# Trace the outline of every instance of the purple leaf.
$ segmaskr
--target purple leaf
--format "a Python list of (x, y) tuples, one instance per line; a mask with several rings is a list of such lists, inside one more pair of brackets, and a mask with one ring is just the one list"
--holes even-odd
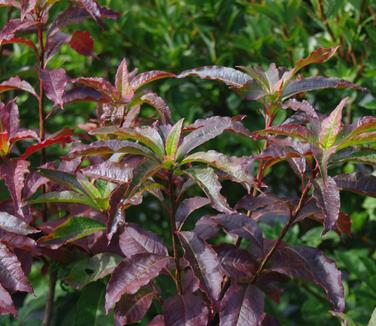
[(38, 0), (21, 0), (21, 20), (24, 20), (27, 15), (31, 13), (34, 9), (36, 5), (37, 1)]
[(32, 288), (25, 275), (22, 269), (21, 264), (18, 259), (16, 255), (9, 250), (4, 244), (0, 243), (0, 284), (5, 288), (10, 291), (15, 291), (32, 292)]
[(221, 284), (224, 276), (220, 270), (220, 264), (219, 259), (215, 251), (207, 244), (192, 232), (179, 232), (178, 235), (185, 252), (185, 257), (189, 262), (196, 276), (200, 281), (200, 288), (204, 291), (215, 301), (219, 299), (221, 288)]
[(216, 80), (223, 82), (227, 85), (234, 88), (240, 88), (244, 86), (248, 82), (252, 80), (248, 75), (238, 70), (232, 68), (219, 66), (203, 66), (205, 67), (196, 68), (189, 70), (184, 71), (177, 76), (177, 78), (183, 78), (192, 76), (196, 76), (202, 79)]
[(0, 228), (0, 233), (1, 241), (9, 247), (7, 248), (16, 249), (22, 249), (27, 251), (28, 252), (35, 252), (37, 255), (36, 247), (37, 249), (37, 243), (32, 239), (26, 236), (21, 235), (1, 230)]
[(194, 162), (204, 163), (221, 171), (225, 173), (232, 181), (237, 182), (243, 184), (245, 188), (249, 191), (253, 184), (253, 178), (250, 172), (250, 168), (253, 161), (250, 157), (231, 157), (215, 151), (211, 150), (205, 152), (198, 152), (190, 155), (185, 158), (180, 164), (185, 164), (189, 163)]
[(205, 197), (192, 197), (194, 198), (189, 198), (184, 200), (179, 206), (177, 210), (175, 218), (176, 222), (176, 227), (180, 229), (184, 224), (188, 216), (196, 210), (200, 208), (209, 204), (210, 204), (210, 200)]
[(101, 26), (103, 25), (101, 18), (105, 17), (112, 18), (116, 18), (118, 15), (114, 12), (99, 5), (97, 1), (95, 0), (74, 0), (79, 4), (80, 4), (93, 19)]
[(124, 295), (121, 299), (116, 306), (115, 311), (115, 320), (118, 325), (125, 325), (141, 321), (151, 306), (154, 295), (154, 293), (147, 289), (141, 289), (139, 292), (133, 295)]
[(196, 292), (199, 288), (199, 280), (195, 275), (191, 268), (185, 271), (182, 284), (182, 292), (185, 293), (192, 293)]
[(160, 238), (155, 234), (149, 231), (145, 231), (135, 224), (127, 224), (124, 229), (123, 233), (119, 237), (119, 242), (120, 248), (126, 257), (131, 257), (137, 254), (146, 253), (150, 253), (162, 256), (168, 256), (168, 251)]
[(275, 251), (271, 261), (272, 263), (270, 269), (272, 270), (294, 278), (301, 278), (313, 282), (322, 288), (326, 293), (330, 301), (334, 306), (335, 311), (341, 312), (345, 309), (344, 292), (340, 272), (333, 261), (323, 255), (321, 251), (313, 248), (298, 246), (281, 246)]
[(147, 325), (148, 326), (166, 326), (165, 322), (164, 317), (163, 315), (158, 315), (154, 317)]
[(262, 233), (257, 224), (252, 218), (247, 216), (243, 214), (223, 214), (210, 217), (207, 219), (211, 220), (221, 226), (224, 230), (233, 235), (236, 235), (242, 237), (251, 241), (255, 244), (261, 249), (263, 248), (263, 240)]
[(103, 78), (91, 77), (81, 77), (72, 80), (73, 85), (74, 84), (78, 84), (92, 88), (97, 91), (99, 92), (109, 100), (107, 101), (111, 101), (112, 98), (117, 97), (117, 92), (116, 88), (112, 86), (110, 82), (109, 82)]
[(247, 250), (238, 248), (236, 246), (228, 244), (223, 244), (216, 248), (216, 251), (220, 259), (221, 267), (225, 274), (229, 277), (239, 282), (249, 281), (252, 277), (257, 268), (257, 263), (255, 260)]
[(143, 286), (148, 284), (153, 279), (158, 276), (160, 272), (168, 263), (170, 259), (169, 257), (147, 253), (134, 255), (130, 258), (126, 258), (123, 262), (119, 264), (112, 274), (111, 278), (107, 286), (106, 293), (106, 303), (105, 307), (107, 312), (112, 308), (115, 303), (119, 301), (122, 295), (127, 294), (134, 294)]
[(12, 160), (4, 160), (0, 165), (0, 176), (4, 181), (8, 189), (13, 200), (14, 206), (17, 211), (21, 211), (21, 205), (22, 199), (21, 194), (24, 186), (25, 180), (25, 174), (29, 173), (29, 169), (30, 162), (23, 160), (10, 159)]
[(338, 188), (336, 182), (332, 177), (328, 176), (326, 180), (319, 180), (314, 183), (314, 188), (313, 197), (315, 198), (317, 205), (322, 211), (324, 215), (324, 232), (331, 230), (335, 225), (339, 215), (340, 207), (340, 196)]
[(48, 35), (45, 47), (45, 57), (44, 55), (45, 65), (49, 62), (49, 61), (59, 50), (63, 44), (68, 43), (70, 36), (57, 30), (57, 31)]
[(286, 99), (295, 95), (301, 93), (308, 91), (323, 89), (334, 88), (349, 88), (358, 90), (362, 91), (366, 91), (368, 90), (357, 85), (347, 81), (334, 78), (327, 78), (318, 76), (316, 77), (311, 77), (299, 80), (293, 80), (289, 82), (283, 90), (282, 95), (283, 98)]
[(130, 78), (126, 59), (124, 58), (118, 67), (117, 72), (115, 78), (115, 86), (120, 95), (121, 101), (127, 103), (131, 101), (134, 95), (134, 91), (131, 86), (129, 80)]
[(315, 139), (315, 137), (310, 130), (300, 125), (292, 123), (288, 123), (290, 124), (285, 124), (277, 126), (274, 126), (255, 132), (255, 134), (260, 135), (279, 135), (288, 136), (288, 137), (300, 139), (307, 142), (313, 142)]
[(109, 160), (98, 164), (90, 166), (82, 171), (84, 175), (88, 176), (95, 179), (101, 179), (112, 182), (117, 183), (126, 183), (130, 182), (133, 176), (133, 171), (137, 165), (132, 163), (130, 164), (126, 162), (114, 162)]
[(253, 285), (244, 285), (232, 284), (226, 293), (220, 304), (220, 325), (225, 326), (258, 326), (264, 318), (264, 297), (261, 291)]
[(47, 69), (41, 70), (41, 76), (43, 83), (43, 87), (46, 93), (46, 95), (50, 100), (54, 102), (55, 105), (59, 105), (62, 109), (64, 104), (63, 97), (65, 87), (68, 81), (68, 78), (63, 68), (59, 68), (61, 69), (49, 70)]
[(0, 284), (0, 315), (7, 314), (11, 314), (15, 316), (16, 316), (16, 309), (14, 305), (11, 297), (7, 290)]
[(130, 84), (133, 91), (135, 91), (147, 84), (153, 81), (158, 80), (164, 78), (172, 77), (172, 78), (176, 76), (175, 74), (163, 71), (159, 71), (158, 70), (154, 71), (150, 71), (138, 74), (137, 76), (132, 79)]
[(205, 193), (210, 200), (212, 205), (214, 209), (218, 210), (220, 212), (232, 214), (233, 210), (229, 206), (226, 199), (220, 192), (221, 188), (222, 188), (217, 176), (212, 168), (208, 168), (200, 169), (196, 168), (192, 168), (185, 171), (185, 172), (191, 179), (195, 181), (198, 185)]
[(8, 132), (10, 138), (14, 136), (19, 130), (20, 125), (19, 116), (19, 110), (15, 100), (10, 100), (5, 106), (4, 104), (0, 102), (0, 118), (3, 130)]
[(208, 309), (205, 304), (201, 297), (188, 293), (189, 294), (175, 296), (167, 299), (163, 305), (163, 309), (165, 320), (165, 325), (168, 326), (190, 326), (207, 325), (208, 321)]
[(161, 119), (162, 124), (166, 124), (171, 123), (171, 113), (170, 109), (165, 101), (155, 93), (150, 91), (148, 91), (139, 98), (145, 103), (153, 107), (158, 113)]
[(177, 156), (178, 159), (181, 159), (187, 154), (197, 147), (222, 134), (225, 130), (229, 130), (239, 134), (249, 135), (249, 132), (243, 127), (241, 123), (232, 119), (228, 117), (221, 117), (215, 116), (207, 119), (198, 120), (189, 127), (193, 128), (197, 128), (189, 134), (185, 136), (181, 144), (178, 149)]
[(15, 89), (23, 90), (30, 93), (36, 97), (38, 98), (38, 96), (35, 91), (33, 87), (27, 82), (22, 80), (17, 76), (16, 77), (12, 77), (8, 80), (1, 83), (0, 84), (0, 93), (11, 90), (17, 90)]
[(75, 102), (83, 101), (100, 102), (103, 100), (101, 93), (97, 91), (92, 88), (86, 87), (76, 87), (72, 89), (65, 92), (63, 96), (63, 100), (64, 104)]
[(35, 26), (37, 23), (36, 21), (29, 19), (22, 20), (20, 19), (12, 19), (7, 22), (3, 28), (0, 33), (0, 44), (1, 44), (3, 40), (8, 40), (14, 37), (17, 32), (22, 32), (27, 30)]
[(290, 99), (283, 104), (283, 108), (285, 109), (289, 108), (295, 111), (301, 111), (307, 114), (307, 116), (308, 116), (313, 119), (318, 119), (318, 116), (313, 106), (308, 102), (304, 100), (301, 102), (295, 99)]
[(123, 197), (128, 189), (128, 184), (124, 183), (114, 189), (110, 195), (109, 202), (109, 208), (107, 212), (107, 222), (106, 220), (107, 228), (107, 238), (109, 243), (116, 232), (117, 232), (120, 226), (124, 224), (124, 209), (120, 207), (121, 202)]
[(25, 222), (21, 219), (13, 215), (9, 214), (6, 212), (0, 212), (0, 229), (17, 234), (21, 235), (25, 235), (39, 232), (38, 230), (30, 226)]
[(348, 174), (343, 174), (335, 176), (334, 180), (338, 188), (345, 190), (350, 191), (364, 195), (374, 197), (376, 197), (376, 176), (371, 175), (367, 175), (360, 172), (356, 173)]

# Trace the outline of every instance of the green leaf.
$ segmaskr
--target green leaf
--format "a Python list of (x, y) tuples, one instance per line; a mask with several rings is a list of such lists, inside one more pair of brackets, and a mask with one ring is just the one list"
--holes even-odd
[(184, 119), (184, 118), (180, 120), (172, 127), (172, 128), (167, 137), (166, 144), (166, 153), (168, 157), (168, 159), (175, 160), (175, 158), (178, 146), (180, 141)]
[(340, 132), (342, 128), (342, 115), (343, 109), (347, 102), (348, 98), (341, 99), (341, 101), (335, 109), (335, 110), (331, 112), (329, 116), (322, 121), (321, 126), (319, 137), (320, 146), (325, 149), (332, 147), (336, 141), (337, 137)]
[(74, 322), (74, 326), (88, 326), (86, 325), (94, 326), (98, 326), (102, 325), (100, 320), (100, 316), (104, 314), (104, 301), (105, 287), (103, 283), (98, 282), (90, 284), (84, 288), (80, 294), (76, 307), (76, 312)]
[(47, 169), (39, 169), (38, 172), (43, 176), (51, 180), (60, 185), (62, 185), (74, 191), (84, 194), (86, 194), (85, 190), (82, 185), (78, 182), (74, 175), (68, 173), (55, 170)]
[(97, 129), (90, 133), (97, 135), (106, 135), (110, 134), (118, 136), (120, 140), (125, 140), (130, 139), (142, 143), (151, 149), (157, 154), (159, 158), (163, 158), (164, 154), (164, 146), (163, 141), (157, 130), (151, 127), (147, 126), (141, 127), (137, 127), (133, 129), (127, 128), (119, 128), (112, 126)]
[(65, 222), (54, 229), (52, 233), (48, 235), (41, 238), (39, 242), (50, 245), (54, 249), (56, 249), (63, 245), (74, 241), (90, 235), (97, 232), (105, 230), (106, 226), (102, 223), (90, 218), (82, 217), (72, 217)]
[(341, 164), (347, 162), (353, 162), (372, 165), (376, 165), (376, 152), (374, 149), (362, 148), (364, 149), (348, 148), (346, 149), (338, 152), (333, 156), (332, 157), (330, 161), (330, 164)]
[(103, 278), (108, 275), (111, 274), (114, 269), (121, 261), (121, 257), (114, 254), (106, 253), (101, 253), (88, 258), (83, 259), (75, 262), (67, 266), (67, 268), (69, 271), (68, 275), (64, 279), (64, 281), (77, 290), (80, 290), (88, 284), (96, 281)]
[(373, 311), (372, 315), (369, 321), (368, 326), (376, 326), (376, 307)]
[(72, 191), (63, 191), (61, 192), (51, 192), (43, 194), (36, 198), (29, 201), (30, 204), (53, 203), (60, 203), (81, 204), (97, 209), (99, 208), (97, 204), (91, 200), (88, 196)]

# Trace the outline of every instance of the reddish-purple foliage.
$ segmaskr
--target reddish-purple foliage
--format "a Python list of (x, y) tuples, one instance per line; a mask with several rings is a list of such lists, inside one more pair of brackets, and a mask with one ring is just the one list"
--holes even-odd
[[(376, 178), (365, 173), (366, 168), (352, 174), (330, 175), (329, 167), (351, 161), (375, 166), (374, 152), (366, 145), (375, 141), (376, 118), (364, 117), (349, 126), (343, 123), (342, 112), (346, 104), (346, 98), (325, 118), (309, 102), (290, 98), (307, 91), (328, 88), (364, 89), (347, 81), (319, 76), (303, 78), (295, 76), (306, 65), (324, 62), (334, 55), (337, 48), (320, 48), (297, 62), (291, 70), (278, 69), (274, 63), (265, 71), (259, 68), (209, 66), (191, 69), (178, 74), (156, 70), (137, 74), (137, 69), (130, 71), (126, 59), (121, 60), (113, 83), (101, 77), (68, 77), (64, 69), (49, 69), (48, 64), (63, 44), (68, 44), (80, 54), (92, 57), (94, 41), (88, 31), (62, 32), (65, 27), (91, 17), (103, 28), (105, 18), (116, 19), (118, 14), (103, 7), (96, 0), (75, 0), (49, 24), (48, 12), (55, 2), (2, 1), (3, 6), (12, 6), (20, 10), (20, 19), (10, 19), (0, 31), (0, 44), (17, 43), (28, 47), (37, 53), (36, 72), (40, 84), (34, 86), (16, 76), (0, 83), (0, 93), (17, 90), (31, 93), (38, 100), (39, 131), (22, 129), (16, 99), (0, 105), (0, 176), (9, 192), (9, 199), (0, 203), (0, 314), (17, 314), (12, 297), (16, 291), (33, 292), (26, 275), (32, 258), (42, 257), (44, 261), (70, 263), (85, 270), (65, 277), (67, 284), (79, 289), (111, 274), (106, 288), (105, 307), (107, 313), (114, 308), (116, 324), (122, 325), (143, 320), (155, 298), (163, 314), (155, 316), (149, 325), (203, 325), (219, 323), (223, 325), (273, 325), (277, 322), (264, 311), (266, 297), (278, 301), (286, 278), (302, 278), (321, 287), (335, 311), (342, 312), (345, 306), (341, 274), (334, 262), (315, 248), (287, 245), (283, 240), (290, 227), (310, 217), (324, 225), (324, 232), (334, 230), (340, 234), (351, 234), (351, 220), (340, 209), (340, 191), (345, 190), (376, 197)], [(164, 78), (185, 78), (190, 76), (221, 81), (248, 100), (259, 100), (264, 106), (265, 129), (250, 132), (241, 122), (243, 117), (210, 117), (186, 125), (183, 118), (173, 125), (171, 111), (166, 102), (154, 92), (140, 89), (153, 81)], [(67, 128), (47, 136), (44, 102), (47, 98), (62, 109), (67, 102), (88, 101), (97, 103), (97, 118), (84, 126), (88, 134), (77, 137)], [(142, 205), (146, 192), (162, 203), (170, 228), (170, 239), (161, 239), (159, 235), (126, 220), (128, 207)], [(260, 153), (246, 157), (231, 157), (215, 151), (196, 151), (199, 147), (225, 132), (233, 132), (248, 141), (266, 140)], [(264, 179), (267, 169), (282, 161), (287, 161), (301, 183), (300, 196), (272, 194)], [(258, 224), (277, 217), (286, 223), (277, 239), (266, 240)], [(244, 197), (232, 208), (222, 188), (223, 179), (243, 185)], [(46, 161), (47, 146), (66, 143), (75, 143), (59, 163)], [(138, 116), (144, 103), (154, 107), (158, 116), (149, 124)], [(295, 111), (279, 125), (273, 121), (280, 109)], [(168, 279), (175, 289), (170, 297), (158, 283), (161, 277)], [(40, 155), (39, 169), (29, 158), (36, 153)], [(19, 151), (18, 144), (25, 141), (33, 142), (23, 151)], [(188, 189), (194, 186), (203, 194), (190, 196)], [(50, 221), (45, 204), (50, 214), (62, 217)], [(80, 259), (70, 248), (80, 248)], [(37, 44), (28, 36), (36, 33)]]

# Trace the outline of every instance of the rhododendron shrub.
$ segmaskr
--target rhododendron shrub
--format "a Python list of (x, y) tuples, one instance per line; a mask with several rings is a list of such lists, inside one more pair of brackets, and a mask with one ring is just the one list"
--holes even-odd
[[(285, 242), (285, 237), (291, 228), (309, 218), (323, 225), (322, 234), (332, 231), (351, 236), (351, 222), (348, 215), (341, 211), (340, 193), (348, 191), (376, 197), (376, 181), (371, 171), (376, 162), (373, 148), (376, 138), (376, 119), (367, 115), (350, 124), (343, 123), (343, 115), (348, 99), (338, 99), (338, 105), (326, 116), (303, 98), (306, 92), (332, 88), (350, 88), (363, 93), (366, 89), (344, 80), (317, 76), (303, 78), (299, 73), (306, 66), (324, 62), (336, 54), (337, 48), (319, 48), (297, 62), (292, 69), (278, 68), (274, 63), (266, 70), (256, 67), (237, 67), (205, 66), (177, 73), (156, 70), (144, 72), (129, 69), (126, 59), (121, 59), (113, 81), (99, 77), (69, 77), (64, 68), (50, 69), (48, 64), (64, 44), (84, 56), (93, 56), (93, 37), (86, 31), (77, 30), (69, 35), (66, 26), (91, 19), (105, 29), (104, 19), (116, 19), (118, 14), (92, 0), (70, 1), (66, 9), (51, 19), (48, 12), (58, 1), (4, 1), (0, 6), (14, 7), (20, 11), (19, 18), (9, 20), (0, 32), (0, 45), (17, 43), (35, 52), (37, 81), (35, 85), (16, 76), (0, 82), (0, 92), (29, 92), (35, 99), (35, 111), (39, 118), (39, 130), (23, 129), (16, 98), (0, 105), (0, 175), (9, 193), (9, 199), (0, 202), (0, 313), (18, 316), (14, 298), (17, 292), (34, 292), (28, 278), (32, 262), (43, 261), (45, 273), (49, 267), (50, 288), (43, 324), (49, 325), (53, 312), (55, 282), (58, 278), (70, 289), (87, 293), (110, 314), (114, 312), (115, 324), (124, 325), (143, 320), (153, 303), (159, 308), (149, 325), (274, 325), (279, 323), (265, 308), (265, 301), (271, 299), (277, 306), (288, 279), (303, 279), (321, 289), (335, 313), (344, 312), (345, 304), (341, 273), (335, 262), (318, 249)], [(222, 82), (245, 100), (260, 102), (265, 126), (262, 130), (249, 130), (242, 122), (247, 116), (222, 117), (214, 116), (188, 123), (184, 118), (174, 122), (167, 102), (145, 85), (162, 78), (201, 78)], [(83, 126), (87, 135), (77, 134), (68, 128), (47, 134), (48, 114), (65, 114), (64, 105), (81, 101), (97, 103), (96, 118)], [(134, 216), (146, 196), (151, 197), (163, 210), (170, 229), (168, 238), (144, 228), (145, 223), (129, 222), (129, 208)], [(257, 145), (258, 151), (242, 157), (231, 156), (209, 149), (210, 140), (229, 132)], [(287, 162), (300, 187), (292, 190), (288, 196), (273, 192), (265, 177), (279, 162)], [(244, 194), (231, 204), (222, 188), (223, 180), (239, 184)], [(260, 225), (275, 220), (285, 224), (277, 237), (272, 239), (266, 237)], [(352, 174), (336, 174), (337, 167), (354, 161), (360, 169)], [(50, 145), (65, 145), (66, 155), (51, 160)], [(154, 108), (155, 114), (147, 119), (141, 114), (145, 104)], [(287, 114), (283, 122), (275, 118), (283, 109)], [(47, 112), (46, 101), (52, 101), (52, 111)]]

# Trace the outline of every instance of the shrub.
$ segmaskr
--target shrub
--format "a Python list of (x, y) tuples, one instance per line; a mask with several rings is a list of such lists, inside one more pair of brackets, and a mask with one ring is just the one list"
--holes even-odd
[[(375, 197), (375, 178), (369, 168), (375, 164), (374, 150), (376, 119), (368, 115), (348, 124), (343, 123), (342, 113), (348, 101), (345, 97), (327, 116), (303, 99), (304, 92), (324, 89), (349, 88), (364, 92), (365, 88), (341, 79), (316, 76), (304, 78), (298, 73), (307, 66), (324, 62), (336, 54), (338, 47), (317, 49), (308, 56), (297, 61), (292, 69), (277, 68), (273, 63), (268, 68), (208, 66), (187, 70), (178, 74), (157, 70), (138, 73), (129, 69), (126, 59), (121, 60), (113, 82), (101, 77), (69, 77), (63, 68), (49, 69), (48, 64), (64, 44), (84, 56), (93, 56), (93, 39), (87, 31), (62, 32), (67, 26), (91, 18), (102, 27), (104, 18), (116, 19), (118, 14), (94, 1), (76, 0), (49, 22), (49, 10), (59, 1), (9, 1), (0, 4), (20, 9), (20, 18), (9, 20), (0, 33), (0, 44), (22, 44), (36, 53), (36, 87), (16, 76), (0, 83), (0, 91), (25, 91), (33, 95), (38, 108), (39, 132), (21, 128), (17, 98), (1, 104), (0, 173), (10, 197), (1, 203), (0, 222), (1, 242), (0, 313), (16, 315), (15, 301), (19, 292), (33, 292), (28, 276), (33, 262), (41, 261), (49, 272), (49, 292), (43, 324), (49, 325), (52, 315), (56, 280), (60, 278), (66, 288), (81, 291), (75, 324), (90, 324), (100, 317), (89, 307), (104, 304), (106, 313), (113, 313), (117, 324), (127, 324), (143, 320), (154, 300), (156, 307), (150, 325), (269, 325), (277, 322), (265, 307), (265, 300), (279, 302), (285, 282), (290, 278), (311, 282), (321, 288), (332, 307), (332, 314), (342, 319), (345, 304), (341, 273), (334, 262), (318, 249), (284, 241), (289, 230), (309, 219), (324, 225), (322, 236), (333, 230), (339, 234), (351, 234), (351, 219), (341, 210), (340, 191), (349, 191)], [(242, 122), (246, 116), (223, 117), (217, 115), (186, 124), (184, 119), (174, 122), (168, 105), (161, 97), (144, 86), (158, 79), (191, 77), (220, 81), (246, 100), (259, 102), (264, 129), (250, 131)], [(86, 133), (75, 134), (69, 127), (47, 134), (46, 127), (52, 114), (63, 114), (64, 106), (75, 102), (93, 102), (97, 104), (96, 118), (78, 126)], [(169, 228), (169, 233), (156, 234), (157, 226), (132, 222), (131, 214), (137, 214), (137, 207), (151, 197), (164, 209)], [(248, 156), (235, 157), (210, 149), (210, 141), (226, 132), (230, 132), (259, 149)], [(300, 186), (283, 196), (268, 185), (267, 175), (281, 162), (287, 162)], [(285, 224), (273, 240), (266, 236), (265, 226), (278, 220)], [(239, 195), (225, 197), (221, 186), (227, 182), (240, 184)], [(338, 167), (348, 162), (356, 162), (359, 170), (350, 174), (337, 173)], [(53, 144), (72, 145), (59, 159), (50, 149)], [(155, 114), (147, 116), (140, 114), (145, 104), (154, 108)], [(45, 106), (47, 98), (54, 107), (47, 113)]]

